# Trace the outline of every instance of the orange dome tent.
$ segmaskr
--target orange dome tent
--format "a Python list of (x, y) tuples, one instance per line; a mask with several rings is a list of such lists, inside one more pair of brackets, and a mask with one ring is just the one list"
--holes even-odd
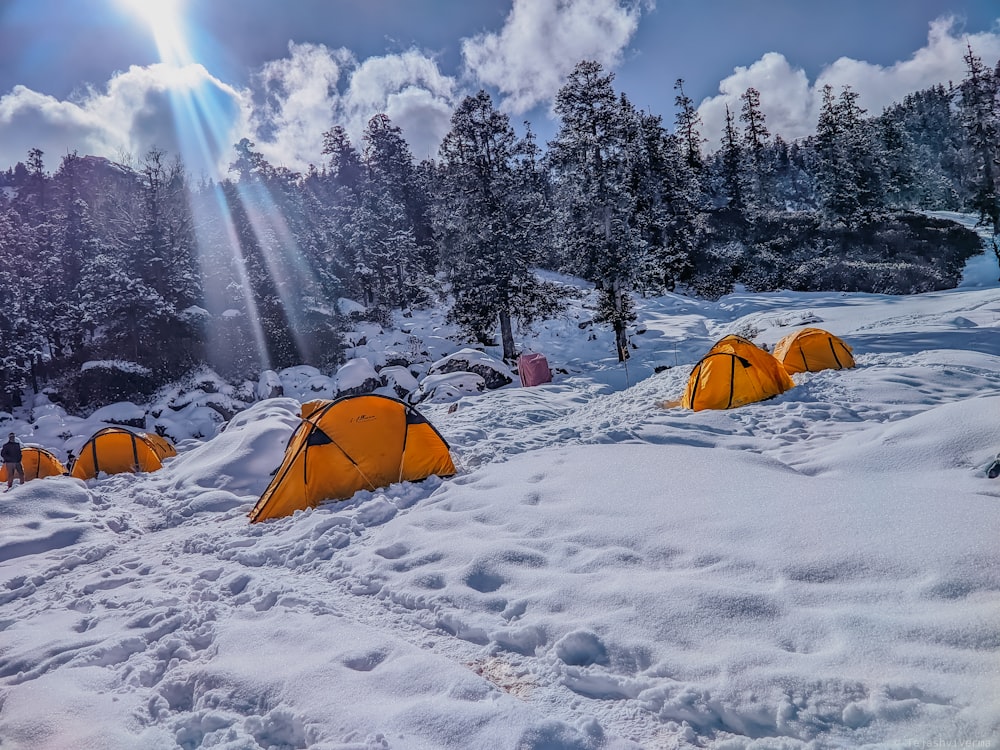
[(748, 340), (735, 335), (729, 335), (718, 341), (692, 370), (681, 405), (692, 410), (715, 409), (728, 409), (773, 397), (793, 387), (794, 383), (779, 361), (774, 357)]
[(108, 474), (155, 471), (162, 467), (161, 459), (154, 446), (145, 435), (134, 433), (122, 427), (108, 427), (98, 431), (81, 448), (79, 457), (73, 466), (71, 475), (84, 480), (94, 478), (101, 472)]
[(177, 455), (176, 449), (170, 441), (156, 433), (143, 433), (141, 436), (151, 444), (158, 457), (162, 460), (166, 458), (172, 457)]
[[(43, 448), (35, 446), (23, 446), (22, 451), (22, 466), (24, 474), (24, 481), (52, 476), (59, 476), (67, 473), (65, 466), (49, 451)], [(0, 482), (7, 482), (6, 468), (0, 464)]]
[(249, 515), (251, 523), (291, 515), (294, 511), (314, 507), (324, 500), (345, 499), (362, 489), (374, 490), (399, 481), (416, 481), (432, 475), (447, 476), (456, 473), (448, 445), (431, 424), (413, 407), (395, 399), (375, 394), (365, 394), (329, 401), (319, 400), (307, 402), (302, 408), (303, 420), (291, 436), (281, 465)]
[(838, 337), (824, 330), (810, 327), (799, 330), (780, 339), (774, 347), (774, 355), (783, 365), (786, 371), (790, 373), (811, 372), (826, 369), (840, 369), (851, 368), (855, 366), (851, 347)]

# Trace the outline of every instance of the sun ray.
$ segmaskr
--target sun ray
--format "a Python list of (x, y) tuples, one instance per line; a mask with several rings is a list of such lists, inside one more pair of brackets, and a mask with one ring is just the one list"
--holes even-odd
[[(223, 188), (216, 183), (208, 188), (210, 200), (193, 202), (196, 225), (202, 228), (213, 226), (221, 228), (221, 235), (210, 235), (203, 230), (196, 233), (202, 279), (211, 279), (218, 270), (215, 266), (218, 258), (223, 257), (234, 273), (240, 299), (244, 305), (258, 366), (263, 370), (271, 369), (271, 362), (253, 291), (252, 285), (236, 227)], [(231, 343), (219, 331), (209, 330), (208, 335), (209, 360), (225, 366), (231, 365), (225, 358), (234, 355), (230, 348)], [(228, 314), (232, 292), (225, 288), (217, 288), (211, 284), (206, 284), (204, 290), (207, 304), (218, 313)]]
[[(189, 40), (193, 37), (184, 24), (184, 0), (115, 0), (152, 31), (161, 63), (166, 67), (170, 82), (168, 87), (175, 130), (182, 160), (187, 164), (209, 164), (218, 169), (226, 148), (232, 148), (232, 135), (223, 123), (233, 122), (223, 108), (227, 100), (212, 83), (212, 79), (197, 60)], [(304, 262), (294, 235), (283, 220), (265, 184), (237, 184), (235, 194), (266, 265), (291, 328), (296, 347), (300, 353), (309, 350), (303, 337), (298, 303), (302, 291), (314, 283), (314, 273)], [(197, 239), (203, 271), (210, 271), (220, 249), (229, 254), (228, 266), (236, 273), (239, 291), (249, 322), (258, 364), (263, 368), (271, 368), (270, 356), (241, 242), (227, 197), (219, 184), (206, 188), (214, 191), (214, 197), (199, 209), (198, 225), (221, 227), (221, 236)], [(219, 308), (227, 297), (223, 290), (205, 289), (206, 300), (212, 307)], [(224, 310), (214, 309), (214, 315)]]
[(303, 328), (299, 303), (303, 290), (310, 288), (314, 280), (312, 272), (303, 261), (303, 255), (282, 213), (277, 208), (268, 188), (261, 183), (241, 184), (237, 188), (240, 199), (274, 284), (276, 292), (290, 324), (297, 351), (301, 353), (309, 352), (309, 346), (302, 333)]
[(185, 42), (185, 34), (183, 23), (184, 0), (118, 0), (120, 5), (148, 26), (153, 34), (161, 61), (172, 64), (181, 65), (192, 61), (189, 48)]

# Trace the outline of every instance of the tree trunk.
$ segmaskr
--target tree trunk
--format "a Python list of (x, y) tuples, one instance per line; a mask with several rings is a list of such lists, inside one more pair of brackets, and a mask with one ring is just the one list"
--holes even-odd
[(617, 282), (616, 282), (613, 289), (613, 324), (617, 354), (620, 362), (626, 361), (630, 357), (626, 332), (626, 322), (625, 301), (624, 296)]
[(397, 285), (399, 297), (399, 303), (404, 317), (410, 317), (412, 314), (409, 309), (410, 306), (405, 281), (404, 265), (401, 259), (396, 266), (397, 274)]
[(625, 322), (620, 318), (616, 317), (613, 325), (614, 329), (616, 346), (619, 362), (624, 362), (629, 358), (628, 343), (627, 339)]
[(36, 394), (39, 392), (39, 370), (43, 364), (40, 356), (36, 355), (31, 358), (30, 376), (32, 392)]
[(128, 329), (130, 342), (132, 351), (132, 362), (139, 362), (140, 339), (136, 319), (136, 315), (133, 313), (130, 317), (130, 324)]
[(512, 329), (511, 316), (509, 310), (503, 309), (499, 314), (503, 352), (503, 359), (508, 362), (513, 362), (516, 357), (516, 349)]

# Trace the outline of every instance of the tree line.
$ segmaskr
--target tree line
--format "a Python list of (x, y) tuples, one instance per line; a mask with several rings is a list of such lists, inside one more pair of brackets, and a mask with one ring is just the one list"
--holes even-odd
[(990, 69), (969, 48), (964, 81), (916, 92), (873, 117), (860, 107), (857, 91), (825, 87), (815, 135), (790, 143), (769, 132), (759, 92), (750, 87), (726, 118), (719, 149), (708, 153), (697, 108), (677, 80), (673, 128), (614, 89), (614, 75), (588, 60), (572, 71), (554, 101), (559, 129), (543, 150), (527, 122), (522, 137), (483, 90), (460, 101), (435, 160), (415, 161), (401, 129), (382, 113), (371, 119), (357, 145), (338, 123), (325, 132), (316, 163), (303, 173), (270, 164), (247, 138), (236, 144), (228, 178), (192, 181), (179, 158), (155, 149), (130, 164), (69, 153), (50, 174), (38, 149), (0, 176), (0, 339), (3, 343), (1, 408), (16, 405), (25, 386), (36, 391), (53, 384), (85, 404), (85, 362), (124, 360), (151, 385), (161, 385), (204, 363), (234, 378), (301, 363), (331, 368), (343, 359), (342, 335), (350, 324), (337, 304), (344, 297), (364, 304), (364, 318), (384, 324), (420, 305), (442, 305), (471, 342), (500, 343), (505, 359), (516, 357), (516, 332), (561, 309), (563, 290), (537, 277), (536, 268), (571, 273), (593, 284), (600, 302), (594, 320), (613, 328), (619, 359), (626, 359), (635, 296), (673, 291), (716, 297), (741, 284), (754, 291), (779, 288), (911, 292), (954, 285), (964, 259), (976, 251), (967, 238), (910, 212), (924, 210), (974, 211), (996, 234), (1000, 229), (1000, 66)]

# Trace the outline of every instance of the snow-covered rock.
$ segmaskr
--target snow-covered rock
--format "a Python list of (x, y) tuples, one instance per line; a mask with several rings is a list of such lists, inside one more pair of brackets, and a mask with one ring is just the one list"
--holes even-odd
[(416, 377), (412, 374), (408, 368), (401, 366), (388, 366), (382, 368), (378, 374), (383, 379), (385, 387), (391, 390), (396, 397), (405, 400), (408, 395), (417, 390), (419, 386), (419, 382)]
[(369, 360), (365, 358), (356, 358), (349, 361), (338, 369), (335, 380), (336, 386), (336, 397), (340, 397), (372, 393), (384, 383)]
[(459, 371), (428, 376), (421, 381), (419, 387), (410, 396), (410, 403), (428, 402), (433, 403), (448, 403), (468, 395), (478, 395), (487, 389), (483, 378), (474, 372)]
[(428, 371), (428, 375), (434, 375), (458, 372), (470, 372), (480, 376), (484, 383), (484, 387), (491, 390), (499, 388), (514, 382), (514, 376), (509, 367), (501, 361), (481, 351), (470, 348), (466, 348), (437, 360)]
[(91, 413), (90, 418), (96, 421), (114, 425), (128, 426), (138, 428), (145, 428), (147, 409), (132, 402), (118, 402), (98, 409)]
[(258, 400), (264, 400), (272, 398), (276, 398), (284, 395), (284, 389), (280, 378), (276, 372), (272, 370), (266, 370), (261, 373), (257, 383), (256, 394)]
[(278, 374), (283, 388), (284, 396), (304, 401), (320, 398), (332, 398), (336, 391), (336, 385), (333, 378), (321, 372), (318, 368), (306, 364), (282, 369)]
[(368, 309), (362, 304), (348, 298), (339, 298), (337, 302), (338, 311), (343, 315), (347, 316), (356, 315), (363, 315)]

